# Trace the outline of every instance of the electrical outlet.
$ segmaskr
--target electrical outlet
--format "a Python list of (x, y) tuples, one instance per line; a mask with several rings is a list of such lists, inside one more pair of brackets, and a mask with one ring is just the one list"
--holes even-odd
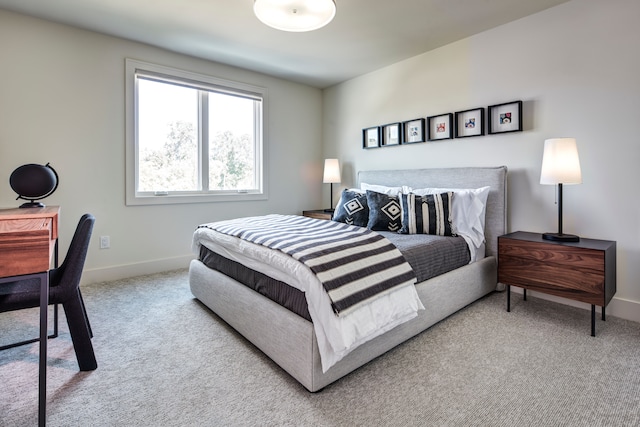
[(100, 249), (106, 249), (110, 248), (110, 236), (100, 236)]

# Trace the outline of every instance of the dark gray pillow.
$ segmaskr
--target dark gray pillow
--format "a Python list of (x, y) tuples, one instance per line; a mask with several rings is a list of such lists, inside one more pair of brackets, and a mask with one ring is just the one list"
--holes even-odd
[(380, 231), (392, 231), (396, 232), (400, 230), (401, 226), (401, 209), (398, 197), (367, 190), (366, 193), (367, 203), (369, 207), (369, 218), (367, 228)]
[(369, 211), (366, 194), (345, 189), (342, 193), (341, 197), (335, 210), (332, 219), (335, 221), (344, 223), (355, 226), (366, 227), (369, 219)]
[(452, 231), (452, 213), (451, 204), (453, 196), (453, 192), (446, 192), (444, 193), (419, 196), (412, 193), (400, 195), (400, 203), (402, 211), (402, 226), (399, 233), (404, 234), (427, 234), (445, 236), (450, 236), (455, 235)]

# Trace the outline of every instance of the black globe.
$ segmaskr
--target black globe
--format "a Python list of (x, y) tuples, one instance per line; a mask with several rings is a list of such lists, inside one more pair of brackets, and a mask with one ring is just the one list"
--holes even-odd
[(47, 163), (46, 165), (28, 164), (19, 167), (13, 171), (10, 177), (10, 186), (18, 195), (18, 199), (28, 200), (29, 202), (22, 205), (21, 207), (43, 207), (43, 204), (35, 201), (49, 196), (55, 191), (58, 185), (58, 176), (54, 169)]

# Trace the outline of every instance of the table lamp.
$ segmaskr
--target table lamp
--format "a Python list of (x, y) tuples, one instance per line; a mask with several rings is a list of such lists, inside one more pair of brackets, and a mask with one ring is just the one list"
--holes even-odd
[(325, 159), (324, 168), (323, 183), (330, 183), (331, 187), (330, 192), (330, 208), (323, 211), (327, 212), (334, 212), (333, 203), (333, 183), (341, 183), (340, 168), (338, 159), (331, 158), (329, 159)]
[(576, 142), (575, 138), (555, 138), (545, 140), (540, 182), (542, 185), (557, 185), (558, 193), (558, 233), (543, 233), (543, 239), (552, 241), (571, 242), (576, 242), (580, 241), (579, 236), (570, 234), (563, 233), (563, 184), (578, 184), (582, 183), (581, 171)]

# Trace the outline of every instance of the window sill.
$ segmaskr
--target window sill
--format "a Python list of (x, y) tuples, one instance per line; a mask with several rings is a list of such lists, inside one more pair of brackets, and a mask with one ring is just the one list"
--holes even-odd
[(191, 204), (197, 203), (235, 202), (267, 200), (268, 196), (266, 192), (261, 193), (237, 193), (215, 194), (194, 194), (182, 195), (178, 194), (160, 195), (139, 196), (126, 195), (126, 206), (149, 205)]

